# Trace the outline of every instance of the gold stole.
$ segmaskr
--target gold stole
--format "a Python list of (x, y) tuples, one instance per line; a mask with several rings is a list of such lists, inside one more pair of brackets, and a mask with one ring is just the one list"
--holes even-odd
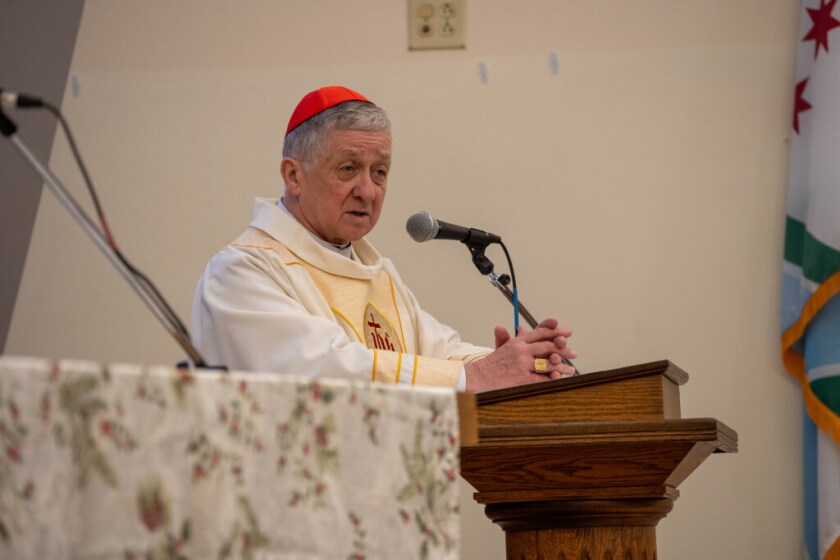
[(391, 279), (385, 270), (381, 270), (377, 278), (369, 280), (352, 278), (331, 274), (302, 261), (298, 261), (305, 269), (328, 303), (339, 324), (358, 341), (372, 349), (392, 351), (400, 353), (408, 351), (405, 339), (402, 322), (398, 309)]

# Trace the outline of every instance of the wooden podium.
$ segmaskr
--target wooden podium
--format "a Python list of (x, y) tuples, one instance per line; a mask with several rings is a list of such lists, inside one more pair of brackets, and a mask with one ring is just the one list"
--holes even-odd
[(671, 509), (679, 493), (676, 487), (713, 452), (737, 452), (737, 433), (716, 419), (680, 419), (679, 386), (686, 382), (689, 375), (667, 360), (525, 386), (476, 394), (479, 440), (462, 442), (461, 475), (476, 488), (475, 500), (486, 505), (485, 514), (505, 531), (508, 560), (550, 559), (579, 560), (652, 560), (656, 558), (655, 526)]

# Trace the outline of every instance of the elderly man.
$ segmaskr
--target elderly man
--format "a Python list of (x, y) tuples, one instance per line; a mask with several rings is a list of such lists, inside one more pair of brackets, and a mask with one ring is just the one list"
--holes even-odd
[(523, 329), (512, 338), (502, 326), (495, 329), (495, 350), (462, 342), (457, 333), (422, 310), (389, 259), (381, 257), (364, 238), (378, 222), (385, 195), (392, 154), (390, 123), (384, 111), (358, 93), (342, 87), (325, 87), (305, 95), (293, 113), (286, 132), (281, 169), (286, 188), (281, 200), (256, 199), (249, 229), (210, 260), (196, 291), (192, 319), (195, 344), (210, 363), (224, 364), (232, 369), (355, 378), (394, 383), (453, 386), (473, 392), (546, 380), (572, 374), (573, 368), (562, 363), (562, 358), (575, 358), (575, 352), (566, 345), (571, 332), (549, 318), (532, 331)]

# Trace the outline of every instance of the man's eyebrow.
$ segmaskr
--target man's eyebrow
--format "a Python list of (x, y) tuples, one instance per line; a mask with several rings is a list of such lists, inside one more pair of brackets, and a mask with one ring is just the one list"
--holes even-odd
[[(347, 157), (352, 157), (357, 158), (363, 154), (365, 150), (349, 148), (345, 148), (337, 151), (336, 156), (340, 158)], [(377, 151), (376, 154), (380, 159), (386, 159), (390, 161), (391, 157), (391, 151)]]

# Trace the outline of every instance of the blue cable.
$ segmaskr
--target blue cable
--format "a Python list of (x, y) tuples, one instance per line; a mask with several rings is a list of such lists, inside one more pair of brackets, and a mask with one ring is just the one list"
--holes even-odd
[(513, 297), (514, 319), (514, 337), (518, 333), (519, 325), (519, 308), (518, 291), (515, 286), (513, 289)]

